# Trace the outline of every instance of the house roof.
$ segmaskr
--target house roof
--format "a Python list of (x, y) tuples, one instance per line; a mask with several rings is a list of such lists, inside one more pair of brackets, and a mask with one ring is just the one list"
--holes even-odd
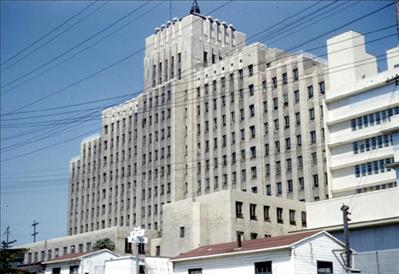
[(59, 262), (68, 261), (78, 260), (81, 256), (83, 256), (87, 254), (89, 254), (89, 252), (80, 252), (76, 253), (71, 253), (58, 257), (52, 259), (45, 262), (43, 263), (48, 264), (55, 263)]
[(106, 252), (111, 254), (117, 257), (119, 257), (119, 255), (107, 249), (103, 249), (99, 250), (90, 252), (85, 252), (71, 253), (64, 255), (60, 257), (57, 257), (51, 260), (42, 263), (45, 264), (49, 264), (62, 262), (71, 261), (76, 261), (81, 259), (87, 257), (100, 253), (102, 253)]
[(323, 231), (308, 231), (304, 232), (274, 237), (258, 239), (252, 240), (242, 241), (242, 247), (238, 248), (236, 241), (232, 242), (217, 244), (203, 246), (198, 248), (179, 255), (173, 258), (172, 257), (172, 261), (179, 261), (197, 259), (208, 257), (222, 256), (227, 255), (233, 255), (237, 254), (254, 252), (259, 251), (265, 251), (279, 249), (289, 248), (302, 241), (310, 237), (312, 237), (318, 234), (325, 234), (331, 237), (329, 234)]

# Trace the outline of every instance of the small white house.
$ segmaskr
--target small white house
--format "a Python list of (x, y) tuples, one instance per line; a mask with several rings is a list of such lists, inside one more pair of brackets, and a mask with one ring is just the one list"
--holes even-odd
[(104, 274), (105, 261), (115, 258), (120, 257), (117, 254), (106, 249), (92, 252), (73, 253), (67, 254), (63, 256), (55, 258), (49, 261), (43, 262), (45, 266), (45, 274)]
[[(173, 270), (172, 265), (170, 258), (160, 257), (150, 257), (146, 256), (144, 259), (140, 259), (139, 264), (140, 269), (140, 273), (151, 274), (173, 274)], [(105, 270), (104, 274), (137, 274), (136, 267), (136, 258), (132, 256), (125, 256), (123, 257), (115, 258), (105, 262)]]
[(327, 274), (332, 273), (337, 274), (346, 273), (340, 254), (344, 248), (344, 244), (326, 232), (322, 231), (304, 232), (269, 238), (258, 239), (254, 240), (242, 241), (240, 246), (239, 242), (233, 242), (203, 246), (178, 256), (172, 259), (175, 274), (284, 274)]

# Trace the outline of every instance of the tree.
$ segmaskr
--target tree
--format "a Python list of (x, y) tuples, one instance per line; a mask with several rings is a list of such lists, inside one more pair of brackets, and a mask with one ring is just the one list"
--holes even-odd
[(2, 249), (4, 248), (0, 249), (0, 271), (1, 273), (12, 274), (17, 274), (30, 273), (28, 272), (17, 268), (17, 267), (23, 260), (24, 254), (26, 251), (26, 249)]
[(108, 238), (104, 238), (104, 239), (97, 240), (93, 246), (93, 250), (96, 250), (107, 249), (112, 251), (115, 250), (115, 245), (113, 241)]

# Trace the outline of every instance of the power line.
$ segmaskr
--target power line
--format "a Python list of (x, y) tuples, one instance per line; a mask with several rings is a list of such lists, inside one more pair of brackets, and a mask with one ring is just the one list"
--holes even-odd
[(70, 17), (65, 21), (59, 25), (55, 28), (51, 30), (41, 37), (35, 41), (24, 48), (20, 50), (11, 57), (0, 64), (3, 65), (7, 63), (12, 60), (19, 55), (35, 45), (53, 33), (78, 16), (97, 2), (99, 0), (95, 0), (86, 6), (78, 12)]
[(74, 46), (68, 49), (55, 57), (40, 65), (34, 69), (11, 81), (6, 83), (0, 87), (2, 89), (14, 83), (19, 80), (24, 78), (53, 62), (64, 56), (75, 49), (86, 43), (105, 31), (109, 29), (126, 18), (130, 16), (142, 8), (150, 2), (151, 1), (146, 1), (145, 3), (140, 5), (139, 7), (134, 9), (125, 15), (121, 17), (108, 26), (97, 32), (80, 42)]
[(48, 68), (36, 75), (12, 87), (7, 89), (6, 91), (2, 91), (3, 95), (19, 87), (24, 85), (29, 82), (30, 82), (39, 78), (43, 75), (57, 67), (66, 63), (77, 56), (81, 54), (87, 50), (97, 45), (101, 42), (107, 39), (124, 28), (128, 26), (142, 17), (146, 15), (154, 10), (155, 6), (160, 6), (164, 4), (166, 2), (161, 2), (161, 3), (151, 7), (146, 11), (132, 20), (121, 26), (115, 30), (111, 32), (110, 33), (87, 46), (61, 61)]
[[(45, 96), (38, 99), (13, 111), (18, 111), (25, 108), (44, 100), (53, 96), (67, 89), (93, 77), (104, 71), (129, 59), (137, 54), (143, 50), (139, 50), (107, 66), (102, 69), (91, 74), (75, 82), (64, 88)], [(300, 47), (311, 42), (316, 39), (320, 38), (355, 22), (363, 19), (369, 16), (373, 15), (390, 6), (394, 4), (392, 3), (384, 6), (366, 14), (361, 16), (335, 28), (334, 29), (320, 34), (304, 42), (286, 51), (288, 52), (298, 47)]]
[[(1, 70), (1, 72), (2, 72), (17, 64), (21, 61), (30, 56), (37, 51), (49, 44), (57, 38), (71, 29), (101, 9), (110, 2), (109, 1), (109, 0), (105, 2), (100, 6), (95, 9), (67, 28), (61, 32), (54, 36), (38, 47), (32, 50), (27, 54), (18, 59)], [(95, 2), (97, 1), (99, 0), (95, 0)], [(5, 94), (6, 92), (2, 93)]]

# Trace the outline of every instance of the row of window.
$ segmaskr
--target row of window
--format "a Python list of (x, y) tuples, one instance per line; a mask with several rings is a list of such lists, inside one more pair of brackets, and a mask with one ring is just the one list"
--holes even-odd
[[(28, 260), (27, 262), (28, 264), (41, 261), (47, 261), (57, 257), (67, 255), (68, 253), (68, 246), (64, 246), (62, 250), (62, 254), (60, 253), (60, 249), (58, 248), (53, 249), (55, 250), (49, 249), (47, 251), (43, 250), (40, 253), (40, 260), (39, 257), (39, 252), (29, 252), (28, 255)], [(78, 245), (78, 249), (76, 251), (76, 246), (72, 244), (69, 248), (69, 253), (71, 254), (77, 252), (81, 253), (82, 252), (88, 252), (92, 251), (92, 243), (87, 241), (86, 245), (86, 249), (84, 251), (84, 244), (82, 243)]]
[(393, 144), (393, 137), (390, 135), (380, 135), (382, 136), (378, 136), (370, 138), (369, 138), (359, 141), (353, 143), (353, 150), (354, 154), (362, 153), (366, 151), (374, 150), (378, 148), (381, 148), (394, 145)]
[(399, 106), (396, 107), (384, 110), (370, 114), (359, 117), (351, 120), (351, 126), (353, 131), (368, 127), (368, 126), (372, 126), (380, 124), (388, 120), (394, 115), (395, 115), (399, 114)]
[[(235, 204), (236, 218), (240, 219), (244, 219), (243, 210), (243, 202), (237, 200)], [(249, 219), (252, 220), (258, 220), (257, 214), (256, 213), (256, 209), (257, 205), (255, 204), (250, 203), (249, 206)], [(268, 222), (270, 222), (270, 206), (264, 205), (263, 206), (263, 221)], [(284, 222), (283, 217), (283, 208), (277, 207), (276, 210), (276, 219), (277, 223), (282, 223)], [(289, 209), (289, 221), (291, 225), (296, 225), (296, 211), (291, 209)], [(302, 226), (306, 226), (306, 212), (301, 212), (301, 214)]]
[(356, 178), (357, 177), (365, 176), (375, 174), (387, 172), (391, 170), (391, 168), (385, 166), (388, 165), (394, 162), (394, 158), (385, 158), (387, 159), (383, 159), (366, 163), (355, 165), (354, 170)]

